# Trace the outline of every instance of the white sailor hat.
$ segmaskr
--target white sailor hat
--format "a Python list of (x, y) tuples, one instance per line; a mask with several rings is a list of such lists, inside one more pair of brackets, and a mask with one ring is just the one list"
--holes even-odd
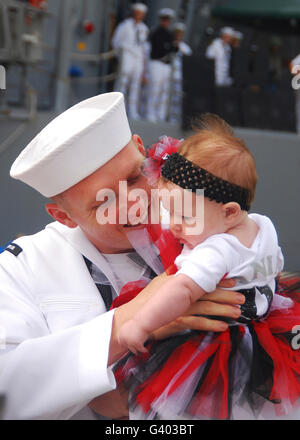
[(235, 39), (242, 40), (243, 38), (243, 33), (239, 31), (235, 31), (234, 33), (234, 37)]
[(163, 8), (161, 9), (160, 9), (158, 14), (160, 18), (161, 17), (166, 17), (173, 18), (175, 17), (175, 13), (173, 9), (169, 8)]
[(34, 188), (46, 197), (51, 197), (61, 193), (73, 186), (97, 170), (121, 151), (131, 140), (131, 133), (125, 109), (123, 93), (113, 92), (96, 96), (83, 101), (67, 110), (50, 122), (26, 147), (12, 165), (10, 172), (11, 177), (20, 180)]
[(235, 36), (235, 30), (231, 27), (227, 26), (222, 28), (221, 27), (220, 34), (223, 35), (229, 35), (233, 37)]
[(183, 23), (176, 23), (174, 26), (174, 30), (176, 31), (180, 31), (184, 32), (186, 29), (186, 25)]
[(134, 3), (131, 7), (132, 11), (140, 11), (145, 13), (145, 15), (148, 11), (148, 7), (145, 4), (141, 3)]

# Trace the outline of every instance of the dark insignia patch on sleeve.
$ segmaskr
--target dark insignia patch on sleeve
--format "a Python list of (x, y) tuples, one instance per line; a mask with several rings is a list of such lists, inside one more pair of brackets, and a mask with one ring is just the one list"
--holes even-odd
[(12, 254), (17, 257), (23, 250), (20, 246), (14, 243), (10, 243), (5, 249), (5, 251), (7, 251), (11, 253)]

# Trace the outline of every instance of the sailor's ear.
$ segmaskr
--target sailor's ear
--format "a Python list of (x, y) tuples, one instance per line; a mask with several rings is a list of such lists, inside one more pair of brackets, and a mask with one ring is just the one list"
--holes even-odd
[(78, 225), (71, 219), (69, 215), (65, 210), (54, 203), (50, 203), (46, 204), (45, 208), (49, 215), (59, 222), (70, 228), (76, 228)]
[(136, 145), (141, 154), (144, 154), (142, 155), (146, 156), (146, 150), (145, 150), (143, 142), (140, 136), (136, 134), (135, 133), (132, 137), (132, 139)]

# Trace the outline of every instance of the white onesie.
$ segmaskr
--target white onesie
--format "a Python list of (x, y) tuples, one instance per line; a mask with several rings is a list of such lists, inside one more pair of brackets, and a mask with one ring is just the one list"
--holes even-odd
[[(268, 312), (272, 299), (266, 292), (271, 290), (274, 296), (275, 288), (275, 278), (283, 268), (283, 256), (278, 243), (277, 234), (272, 222), (268, 217), (257, 214), (249, 214), (250, 218), (259, 226), (259, 231), (251, 247), (247, 248), (234, 236), (226, 233), (213, 235), (191, 250), (185, 246), (182, 252), (175, 261), (178, 271), (176, 275), (185, 274), (207, 292), (212, 292), (223, 277), (235, 279), (236, 283), (234, 290), (240, 290), (256, 288), (254, 293), (249, 291), (250, 298), (246, 296), (246, 301), (252, 311), (250, 317), (243, 313), (243, 317), (250, 319), (262, 317)], [(270, 289), (264, 289), (268, 285)]]

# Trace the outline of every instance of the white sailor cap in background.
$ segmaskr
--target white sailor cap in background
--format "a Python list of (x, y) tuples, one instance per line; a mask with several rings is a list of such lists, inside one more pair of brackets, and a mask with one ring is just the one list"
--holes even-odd
[(26, 147), (12, 165), (10, 173), (11, 177), (20, 180), (34, 188), (46, 197), (51, 197), (59, 194), (78, 183), (101, 167), (121, 151), (131, 140), (131, 132), (126, 113), (123, 93), (113, 92), (96, 96), (83, 101), (62, 113), (47, 125)]
[(167, 8), (164, 8), (160, 9), (158, 14), (160, 18), (165, 17), (173, 18), (175, 17), (175, 13), (173, 9)]
[(141, 3), (134, 3), (131, 7), (132, 11), (140, 11), (145, 13), (145, 15), (148, 11), (148, 7), (145, 4)]
[(234, 37), (235, 39), (242, 40), (243, 38), (243, 33), (239, 31), (235, 31), (234, 33)]
[(231, 27), (228, 26), (221, 28), (220, 33), (222, 35), (230, 35), (230, 36), (234, 37), (235, 33), (235, 30)]
[(183, 23), (176, 23), (174, 26), (174, 30), (176, 31), (180, 31), (185, 32), (186, 28), (186, 25)]

